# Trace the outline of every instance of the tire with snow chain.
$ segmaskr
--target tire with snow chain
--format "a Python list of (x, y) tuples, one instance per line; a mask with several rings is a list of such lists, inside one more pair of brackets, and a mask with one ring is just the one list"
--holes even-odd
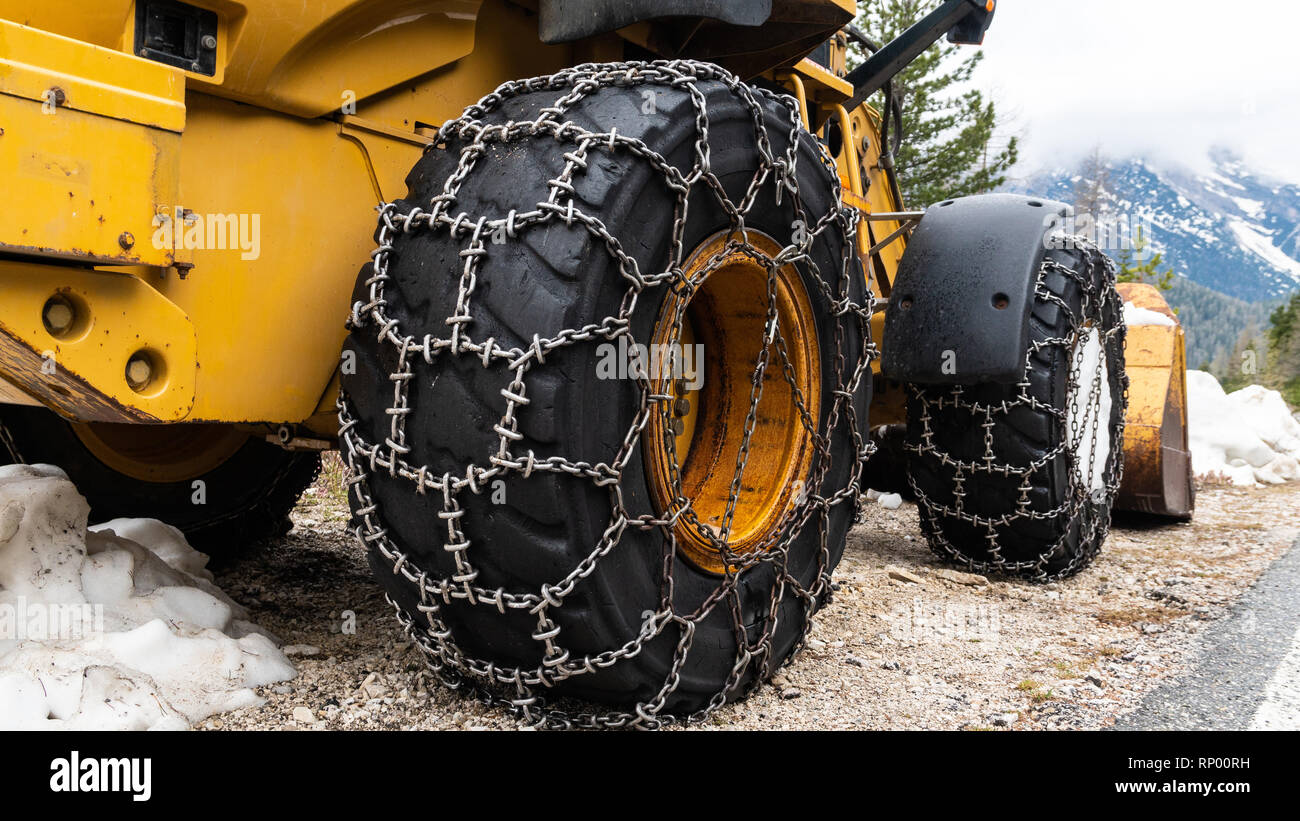
[(1045, 251), (1035, 288), (1025, 379), (1014, 385), (909, 386), (907, 438), (908, 477), (918, 501), (922, 529), (936, 555), (980, 572), (1003, 572), (1041, 581), (1068, 576), (1088, 565), (1101, 548), (1109, 527), (1112, 504), (1120, 483), (1127, 382), (1124, 372), (1124, 326), (1112, 263), (1097, 249), (1071, 241), (1071, 247)]
[[(0, 427), (12, 437), (13, 455), (0, 442), (0, 461), (52, 464), (62, 469), (89, 503), (92, 523), (120, 517), (151, 517), (179, 528), (194, 546), (216, 557), (233, 553), (252, 543), (286, 534), (292, 525), (287, 515), (319, 470), (319, 455), (314, 452), (290, 452), (228, 425), (72, 424), (44, 407), (3, 406), (0, 410)], [(201, 504), (194, 501), (201, 486)]]
[[(377, 257), (359, 275), (346, 349), (356, 352), (357, 373), (344, 375), (340, 411), (342, 449), (355, 475), (351, 496), (354, 527), (402, 622), (445, 682), (512, 704), (525, 720), (554, 725), (653, 727), (667, 718), (709, 709), (749, 691), (791, 656), (828, 591), (853, 515), (869, 388), (868, 305), (834, 171), (788, 101), (746, 86), (713, 65), (685, 63), (579, 67), (550, 77), (506, 85), (447, 127), (407, 178), (409, 193), (381, 216)], [(735, 522), (746, 518), (748, 493), (784, 500), (762, 550), (728, 557), (719, 573), (686, 558), (677, 542), (692, 514), (677, 500), (664, 509), (653, 497), (648, 460), (668, 443), (650, 434), (677, 403), (650, 391), (654, 374), (612, 367), (634, 343), (649, 345), (675, 293), (701, 294), (723, 262), (765, 258), (764, 289), (791, 270), (806, 293), (818, 357), (811, 372), (798, 371), (799, 351), (779, 350), (796, 331), (758, 314), (727, 314), (772, 353), (762, 380), (767, 397), (794, 397), (779, 381), (800, 374), (818, 384), (815, 451), (788, 488), (756, 489), (737, 481)], [(753, 368), (707, 397), (716, 350), (705, 349), (698, 425), (751, 401)], [(781, 417), (759, 397), (749, 439), (742, 426), (690, 459), (708, 460), (781, 424), (795, 426), (814, 399), (795, 400)], [(720, 244), (692, 286), (687, 256), (710, 239)], [(564, 703), (568, 697), (610, 705), (607, 712), (583, 712)], [(722, 518), (712, 530), (696, 522), (693, 535), (734, 533)], [(742, 214), (748, 235), (726, 234)]]

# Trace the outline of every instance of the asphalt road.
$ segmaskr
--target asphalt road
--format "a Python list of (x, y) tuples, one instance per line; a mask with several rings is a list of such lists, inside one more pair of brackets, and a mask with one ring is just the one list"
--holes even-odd
[(1146, 697), (1137, 710), (1119, 718), (1114, 729), (1129, 730), (1293, 730), (1300, 729), (1300, 541), (1284, 554), (1238, 602), (1231, 617), (1207, 631), (1202, 651), (1189, 674), (1169, 681)]

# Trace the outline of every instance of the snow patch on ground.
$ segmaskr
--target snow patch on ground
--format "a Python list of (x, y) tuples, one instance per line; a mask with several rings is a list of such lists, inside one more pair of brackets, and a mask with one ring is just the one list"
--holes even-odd
[(865, 495), (868, 500), (875, 502), (885, 509), (895, 510), (902, 506), (902, 498), (900, 494), (896, 493), (883, 493), (874, 489), (867, 489)]
[(1187, 371), (1189, 440), (1194, 473), (1200, 476), (1220, 475), (1227, 478), (1233, 485), (1256, 487), (1300, 478), (1300, 426), (1278, 392), (1254, 384), (1227, 395), (1213, 375), (1203, 371)]
[(0, 466), (0, 729), (183, 729), (214, 714), (261, 703), (252, 688), (294, 678), (296, 671), (272, 638), (247, 621), (247, 612), (213, 584), (206, 556), (190, 547), (178, 530), (153, 519), (118, 519), (87, 529), (88, 504), (60, 469), (46, 465)]

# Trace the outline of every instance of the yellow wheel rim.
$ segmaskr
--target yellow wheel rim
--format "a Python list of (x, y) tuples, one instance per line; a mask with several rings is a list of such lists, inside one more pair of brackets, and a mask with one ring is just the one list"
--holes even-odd
[(214, 470), (226, 461), (248, 441), (250, 435), (230, 425), (214, 424), (185, 424), (149, 425), (102, 423), (74, 423), (72, 427), (77, 437), (98, 461), (117, 472), (146, 482), (165, 483), (190, 480)]
[[(726, 234), (718, 234), (701, 244), (690, 256), (683, 271), (695, 286), (688, 294), (670, 294), (662, 308), (652, 337), (652, 351), (672, 350), (676, 334), (686, 365), (702, 360), (695, 375), (662, 367), (649, 369), (649, 380), (655, 397), (643, 440), (650, 492), (657, 511), (664, 517), (690, 503), (672, 528), (680, 553), (696, 567), (718, 574), (728, 570), (720, 544), (750, 406), (753, 377), (761, 350), (767, 345), (769, 353), (748, 452), (725, 544), (733, 558), (769, 548), (794, 508), (809, 474), (815, 450), (814, 437), (802, 420), (799, 403), (815, 426), (819, 421), (821, 379), (819, 350), (812, 306), (798, 271), (790, 264), (776, 270), (774, 300), (778, 325), (789, 358), (789, 375), (775, 343), (767, 343), (769, 264), (782, 248), (775, 240), (751, 230), (747, 233), (751, 252), (729, 246)], [(675, 493), (675, 477), (680, 479), (681, 495)], [(680, 315), (682, 328), (675, 334), (674, 325)]]

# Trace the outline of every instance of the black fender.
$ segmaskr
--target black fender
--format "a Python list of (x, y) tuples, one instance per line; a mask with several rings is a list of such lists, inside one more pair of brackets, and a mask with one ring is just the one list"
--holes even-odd
[(882, 373), (892, 380), (923, 384), (1015, 383), (1024, 377), (1034, 286), (1041, 264), (1071, 207), (1059, 202), (1010, 194), (990, 194), (953, 199), (929, 207), (909, 240), (889, 295), (883, 339)]
[(771, 14), (772, 0), (541, 0), (539, 11), (539, 34), (542, 41), (549, 44), (565, 43), (608, 32), (636, 23), (663, 17), (690, 17), (715, 19), (732, 25), (759, 26), (766, 22)]

